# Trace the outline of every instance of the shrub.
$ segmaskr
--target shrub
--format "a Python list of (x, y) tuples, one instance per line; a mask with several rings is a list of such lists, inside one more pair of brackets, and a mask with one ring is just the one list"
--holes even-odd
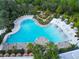
[(71, 45), (71, 46), (67, 48), (63, 48), (59, 49), (59, 53), (62, 53), (74, 50), (79, 49), (79, 47), (76, 45)]

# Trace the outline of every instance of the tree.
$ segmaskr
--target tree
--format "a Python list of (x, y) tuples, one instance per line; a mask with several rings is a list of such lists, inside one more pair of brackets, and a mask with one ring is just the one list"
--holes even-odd
[(33, 48), (33, 51), (34, 59), (45, 59), (43, 57), (43, 53), (40, 47), (42, 46), (36, 44)]
[(51, 14), (50, 10), (47, 9), (45, 12), (46, 15), (50, 15)]
[(27, 46), (31, 48), (34, 58), (35, 59), (59, 59), (58, 52), (57, 53), (58, 50), (56, 46), (57, 45), (52, 44), (54, 43), (50, 43), (46, 45), (45, 46), (36, 44), (33, 45), (29, 44), (32, 46)]
[(63, 10), (61, 6), (58, 6), (57, 10), (56, 8), (56, 13), (60, 14), (64, 11)]
[(55, 43), (49, 43), (48, 42), (47, 47), (45, 55), (46, 57), (47, 55), (46, 59), (59, 59), (58, 53), (58, 49), (56, 45), (53, 44)]
[(72, 10), (76, 10), (77, 6), (77, 0), (74, 0), (70, 1), (72, 0), (67, 0), (69, 8), (72, 8)]

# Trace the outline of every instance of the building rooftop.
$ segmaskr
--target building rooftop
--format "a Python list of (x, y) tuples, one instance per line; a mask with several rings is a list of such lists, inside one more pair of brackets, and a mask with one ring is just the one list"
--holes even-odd
[(76, 50), (64, 53), (60, 54), (60, 59), (79, 59), (79, 49), (77, 50)]

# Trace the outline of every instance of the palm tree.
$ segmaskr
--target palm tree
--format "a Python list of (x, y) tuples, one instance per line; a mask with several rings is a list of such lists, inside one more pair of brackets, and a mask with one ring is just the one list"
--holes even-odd
[(59, 59), (57, 46), (55, 45), (53, 44), (55, 43), (51, 43), (47, 44), (47, 47), (45, 55), (46, 57), (44, 58), (49, 59)]
[(45, 46), (36, 44), (32, 45), (30, 44), (28, 47), (32, 49), (32, 54), (33, 52), (34, 59), (59, 59), (58, 53), (57, 50), (58, 52), (56, 45), (52, 44), (54, 43), (50, 43)]

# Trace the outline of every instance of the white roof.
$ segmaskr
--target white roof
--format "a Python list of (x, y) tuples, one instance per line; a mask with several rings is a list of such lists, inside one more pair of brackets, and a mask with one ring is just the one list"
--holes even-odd
[(60, 57), (60, 59), (79, 59), (79, 49), (77, 50), (72, 51), (64, 53), (63, 53), (59, 55)]

